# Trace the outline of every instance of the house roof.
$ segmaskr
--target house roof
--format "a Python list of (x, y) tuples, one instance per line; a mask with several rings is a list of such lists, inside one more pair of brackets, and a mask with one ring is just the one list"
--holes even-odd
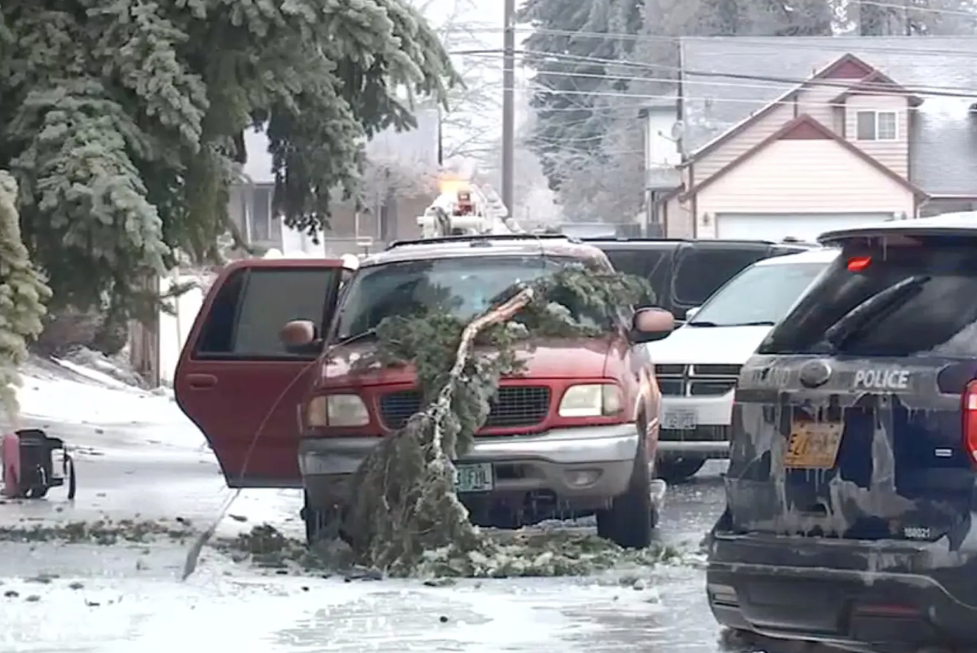
[(908, 189), (921, 198), (927, 197), (927, 193), (872, 157), (807, 114), (803, 114), (784, 124), (781, 128), (699, 183), (690, 188), (683, 196), (690, 196), (701, 191), (733, 170), (742, 165), (772, 144), (780, 140), (831, 140), (884, 175)]
[(767, 103), (756, 111), (750, 113), (734, 125), (723, 131), (699, 147), (690, 148), (690, 159), (682, 165), (687, 165), (689, 161), (712, 152), (724, 143), (742, 132), (755, 122), (771, 112), (783, 103), (792, 100), (801, 91), (824, 80), (837, 79), (865, 78), (879, 72), (850, 53), (845, 53), (814, 73), (802, 82), (792, 84), (788, 90)]
[(862, 94), (872, 95), (877, 94), (894, 94), (906, 96), (912, 108), (918, 106), (923, 102), (922, 98), (914, 94), (884, 74), (877, 70), (847, 88), (831, 100), (830, 104), (841, 104), (850, 96)]
[[(691, 153), (797, 87), (798, 82), (809, 78), (817, 71), (849, 53), (915, 93), (922, 100), (911, 123), (910, 180), (931, 195), (977, 195), (977, 127), (968, 111), (977, 99), (977, 37), (685, 37), (681, 39), (684, 140), (685, 151)], [(947, 89), (960, 89), (960, 97), (928, 96), (926, 88), (947, 95)], [(772, 80), (742, 80), (744, 74)]]

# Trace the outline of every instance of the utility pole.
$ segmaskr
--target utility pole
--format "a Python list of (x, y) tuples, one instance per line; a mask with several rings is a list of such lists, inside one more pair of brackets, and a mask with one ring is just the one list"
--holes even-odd
[(504, 58), (503, 82), (502, 187), (502, 200), (510, 216), (514, 216), (515, 212), (514, 201), (514, 160), (515, 138), (515, 112), (514, 97), (515, 75), (515, 0), (504, 0)]

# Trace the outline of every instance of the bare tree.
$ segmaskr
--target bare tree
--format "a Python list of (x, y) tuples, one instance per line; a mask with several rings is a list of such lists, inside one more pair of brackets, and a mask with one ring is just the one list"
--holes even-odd
[(426, 0), (415, 3), (435, 25), (464, 83), (450, 92), (447, 109), (442, 114), (443, 159), (461, 156), (485, 162), (496, 153), (498, 116), (501, 110), (502, 85), (501, 80), (501, 50), (502, 24), (493, 20), (493, 4), (474, 0), (449, 0), (448, 4)]
[(364, 168), (360, 201), (363, 206), (377, 213), (380, 207), (387, 203), (391, 196), (418, 197), (437, 194), (437, 184), (438, 170), (434, 162), (414, 159), (387, 152), (370, 154)]

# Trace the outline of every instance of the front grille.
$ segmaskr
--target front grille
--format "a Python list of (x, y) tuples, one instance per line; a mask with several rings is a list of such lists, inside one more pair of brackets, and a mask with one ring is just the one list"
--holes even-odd
[[(527, 427), (537, 425), (545, 419), (549, 411), (550, 403), (550, 388), (534, 386), (509, 386), (500, 388), (496, 399), (491, 402), (491, 409), (484, 427)], [(381, 420), (386, 427), (395, 430), (402, 428), (410, 417), (420, 409), (421, 393), (415, 389), (384, 394), (379, 400)]]
[(655, 366), (655, 372), (657, 376), (681, 376), (685, 373), (687, 366), (683, 364), (659, 364)]
[(659, 437), (661, 441), (705, 442), (728, 441), (730, 438), (731, 429), (727, 426), (719, 425), (699, 425), (695, 429), (689, 430), (680, 430), (663, 428), (660, 430)]
[(655, 366), (656, 374), (661, 391), (664, 396), (721, 396), (735, 389), (742, 366), (733, 364), (697, 364), (693, 365), (675, 364), (660, 364)]
[(731, 377), (738, 378), (742, 366), (733, 364), (698, 364), (692, 366), (691, 375), (693, 377), (705, 376), (714, 377)]
[(728, 381), (694, 381), (690, 383), (689, 392), (690, 396), (719, 396), (724, 395), (736, 387), (736, 380), (730, 380)]
[(667, 379), (659, 378), (658, 381), (662, 395), (667, 396), (682, 396), (684, 393), (684, 386), (682, 381), (677, 379)]

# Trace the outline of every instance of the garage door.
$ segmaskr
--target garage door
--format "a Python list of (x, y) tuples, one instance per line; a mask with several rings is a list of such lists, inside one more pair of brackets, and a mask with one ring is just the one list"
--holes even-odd
[(787, 237), (792, 237), (805, 241), (815, 241), (820, 234), (831, 230), (881, 222), (893, 217), (892, 213), (819, 214), (752, 214), (720, 213), (716, 216), (717, 237), (721, 239), (755, 239), (779, 241)]

